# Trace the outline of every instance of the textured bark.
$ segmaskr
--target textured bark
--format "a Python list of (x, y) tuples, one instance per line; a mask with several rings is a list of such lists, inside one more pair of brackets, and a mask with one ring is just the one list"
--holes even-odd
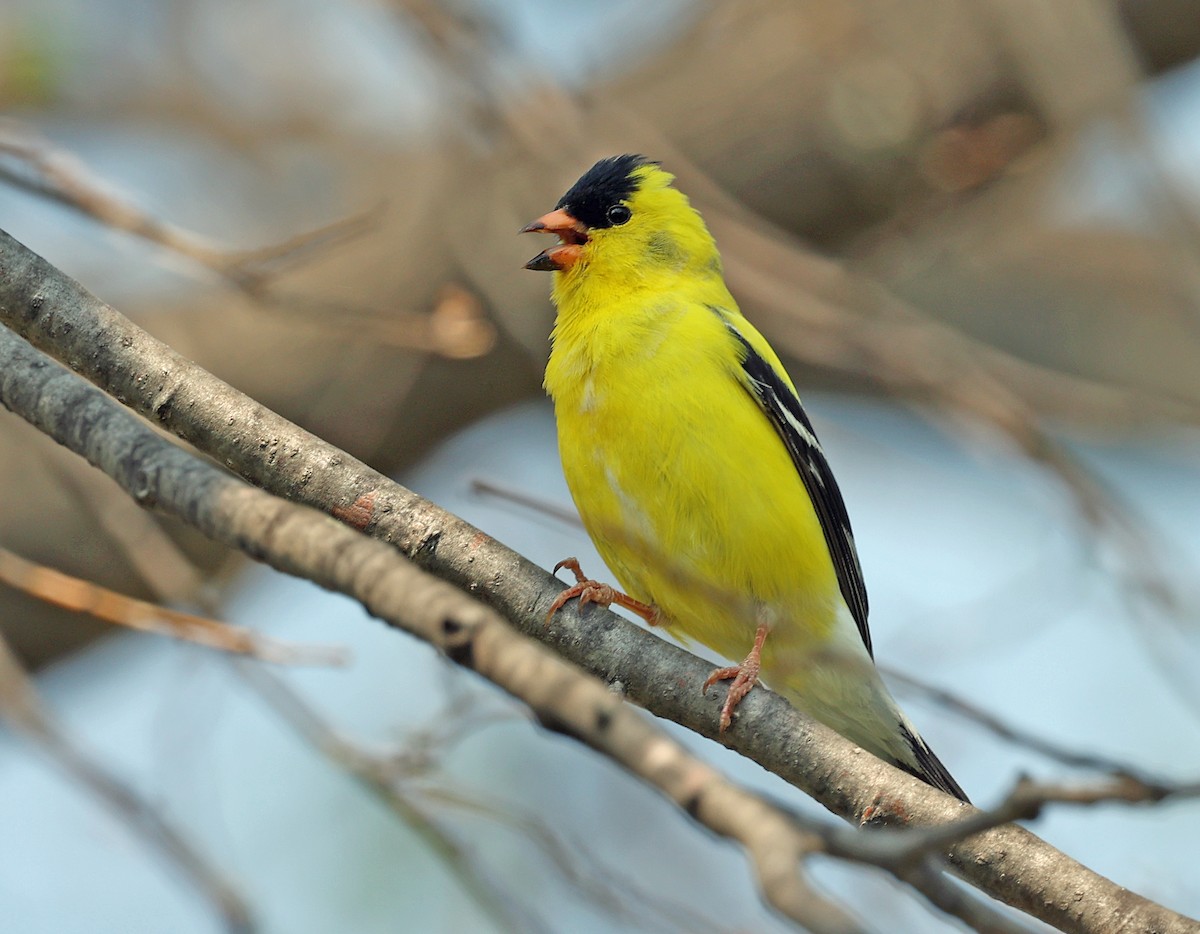
[[(808, 885), (801, 857), (822, 849), (822, 841), (783, 812), (737, 786), (687, 752), (603, 685), (508, 625), (497, 613), (399, 556), (396, 551), (314, 510), (262, 492), (162, 438), (112, 399), (39, 352), (6, 328), (0, 328), (0, 403), (107, 473), (141, 505), (184, 520), (219, 542), (284, 571), (355, 598), (373, 615), (434, 645), (455, 663), (478, 673), (528, 705), (543, 724), (592, 746), (655, 788), (702, 825), (743, 845), (767, 900), (787, 917), (820, 934), (859, 934), (863, 929), (850, 914)], [(0, 282), (13, 268), (0, 261)], [(334, 453), (324, 467), (335, 467), (342, 458)]]
[[(634, 702), (740, 751), (811, 795), (834, 813), (858, 823), (870, 808), (913, 826), (946, 824), (971, 810), (885, 764), (802, 715), (766, 689), (753, 692), (741, 705), (737, 724), (722, 736), (715, 733), (720, 695), (705, 697), (696, 689), (710, 670), (707, 663), (598, 607), (564, 609), (547, 628), (543, 616), (562, 584), (500, 543), (250, 400), (166, 347), (5, 234), (0, 234), (0, 321), (150, 419), (193, 443), (243, 476), (281, 496), (329, 512), (339, 510), (370, 535), (390, 543), (418, 564), (483, 601), (527, 634), (622, 691)], [(980, 833), (954, 846), (951, 858), (958, 872), (982, 890), (1065, 931), (1198, 932), (1200, 925), (1106, 880), (1015, 825)], [(341, 566), (341, 555), (359, 547), (346, 529), (325, 523), (321, 534), (303, 535), (265, 511), (242, 520), (231, 505), (218, 519), (193, 505), (180, 510), (188, 520), (259, 557), (267, 557), (257, 535), (265, 528), (275, 543), (295, 542), (323, 571), (313, 578), (326, 586), (344, 586), (340, 573), (349, 574), (374, 612), (381, 612), (372, 595), (384, 573), (386, 551), (378, 549), (363, 566)], [(125, 456), (117, 446), (106, 464), (140, 502), (153, 498), (161, 482), (179, 483), (178, 495), (200, 504), (205, 489), (218, 481), (188, 465), (176, 481), (134, 460), (139, 442), (131, 439)], [(82, 399), (50, 403), (47, 426), (62, 440), (100, 443), (88, 407), (99, 403)], [(478, 668), (479, 651), (443, 628), (433, 590), (412, 609), (426, 621), (413, 629), (443, 648), (451, 658)], [(38, 409), (41, 394), (7, 365), (0, 385), (8, 406)], [(10, 336), (5, 345), (14, 361), (21, 351)], [(591, 720), (588, 729), (601, 729), (602, 717)], [(237, 519), (236, 533), (224, 527)], [(579, 720), (568, 731), (579, 734)]]

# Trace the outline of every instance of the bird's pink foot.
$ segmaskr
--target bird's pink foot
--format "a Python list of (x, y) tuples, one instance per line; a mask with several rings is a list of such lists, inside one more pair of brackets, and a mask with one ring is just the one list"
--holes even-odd
[(578, 561), (573, 557), (562, 560), (555, 565), (553, 573), (565, 568), (571, 570), (576, 579), (576, 584), (562, 591), (551, 605), (546, 616), (547, 625), (553, 615), (570, 600), (578, 596), (581, 606), (592, 602), (607, 607), (616, 604), (630, 610), (647, 621), (652, 626), (658, 626), (662, 621), (662, 613), (656, 606), (639, 601), (608, 585), (588, 578), (582, 571)]
[(705, 694), (711, 685), (723, 680), (732, 680), (720, 716), (719, 731), (723, 733), (731, 725), (733, 713), (738, 705), (758, 682), (761, 665), (761, 651), (769, 630), (765, 624), (760, 624), (757, 629), (753, 648), (741, 664), (717, 669), (710, 674), (703, 685), (701, 694)]

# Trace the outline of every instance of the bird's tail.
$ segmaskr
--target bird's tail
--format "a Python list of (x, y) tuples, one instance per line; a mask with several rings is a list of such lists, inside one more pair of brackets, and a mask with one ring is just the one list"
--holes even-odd
[(901, 736), (911, 750), (916, 763), (915, 767), (898, 758), (889, 758), (892, 763), (902, 770), (947, 793), (966, 803), (971, 803), (969, 798), (941, 761), (901, 713), (899, 725)]
[(764, 672), (766, 682), (795, 705), (871, 753), (932, 786), (969, 804), (969, 798), (894, 701), (869, 657), (862, 651), (853, 653), (862, 657), (825, 659), (823, 663), (810, 657), (803, 668), (792, 667), (784, 677), (770, 678), (775, 672)]

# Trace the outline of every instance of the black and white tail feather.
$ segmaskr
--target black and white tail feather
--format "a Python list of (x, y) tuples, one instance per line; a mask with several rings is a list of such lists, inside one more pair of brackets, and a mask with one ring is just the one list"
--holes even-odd
[(917, 770), (899, 760), (892, 763), (902, 770), (949, 794), (966, 803), (970, 803), (968, 796), (936, 755), (914, 729), (908, 723), (901, 723), (900, 727), (904, 738), (910, 746), (918, 764)]

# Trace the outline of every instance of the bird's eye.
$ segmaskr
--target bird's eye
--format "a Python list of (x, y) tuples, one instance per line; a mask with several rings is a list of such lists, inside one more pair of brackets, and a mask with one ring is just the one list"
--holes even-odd
[(619, 203), (609, 207), (606, 212), (606, 219), (614, 226), (623, 225), (631, 219), (631, 211), (626, 205)]

